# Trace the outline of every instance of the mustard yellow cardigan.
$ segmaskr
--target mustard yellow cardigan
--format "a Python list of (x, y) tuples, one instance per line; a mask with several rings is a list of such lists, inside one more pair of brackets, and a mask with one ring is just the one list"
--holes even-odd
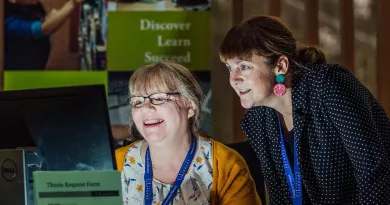
[[(256, 188), (248, 167), (244, 159), (234, 150), (226, 146), (219, 142), (209, 139), (212, 141), (213, 173), (213, 183), (211, 189), (211, 205), (233, 205), (237, 204), (242, 205), (262, 205), (261, 201), (256, 191)], [(120, 148), (115, 151), (117, 167), (119, 171), (122, 171), (126, 155), (132, 144), (127, 146)]]

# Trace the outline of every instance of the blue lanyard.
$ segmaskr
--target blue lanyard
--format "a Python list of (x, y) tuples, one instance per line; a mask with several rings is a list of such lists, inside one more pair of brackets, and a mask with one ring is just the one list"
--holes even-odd
[[(190, 166), (195, 155), (196, 147), (196, 138), (193, 134), (192, 137), (192, 141), (190, 147), (190, 148), (182, 165), (174, 183), (169, 192), (166, 198), (163, 200), (162, 205), (167, 205), (171, 203), (181, 185)], [(152, 180), (153, 176), (152, 171), (152, 161), (151, 161), (149, 148), (147, 148), (145, 159), (145, 173), (144, 177), (145, 183), (145, 193), (144, 197), (145, 205), (151, 205), (153, 200)]]
[(295, 134), (294, 137), (294, 166), (295, 178), (294, 175), (291, 169), (287, 155), (285, 146), (281, 124), (279, 115), (276, 111), (276, 114), (278, 118), (280, 133), (280, 143), (282, 156), (282, 160), (286, 177), (291, 196), (293, 203), (293, 205), (302, 205), (302, 180), (299, 166), (298, 161), (298, 157), (296, 147), (296, 143)]

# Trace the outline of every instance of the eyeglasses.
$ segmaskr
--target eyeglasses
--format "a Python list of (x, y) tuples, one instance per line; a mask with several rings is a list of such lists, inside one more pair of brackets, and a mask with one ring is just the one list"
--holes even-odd
[(149, 100), (153, 105), (160, 105), (166, 103), (170, 98), (170, 96), (175, 95), (180, 95), (180, 93), (178, 92), (166, 92), (164, 93), (156, 93), (145, 97), (141, 96), (133, 96), (129, 98), (128, 99), (129, 104), (130, 102), (131, 107), (136, 108), (141, 108), (143, 105), (147, 97)]

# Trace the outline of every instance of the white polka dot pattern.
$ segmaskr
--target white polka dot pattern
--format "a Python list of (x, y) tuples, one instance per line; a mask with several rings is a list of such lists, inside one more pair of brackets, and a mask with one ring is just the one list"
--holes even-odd
[[(337, 65), (313, 65), (294, 75), (292, 92), (294, 133), (296, 137), (299, 161), (304, 185), (312, 204), (390, 204), (390, 175), (389, 171), (390, 125), (389, 120), (382, 108), (367, 89), (347, 70)], [(251, 108), (241, 121), (241, 125), (251, 144), (261, 162), (263, 174), (266, 182), (271, 204), (292, 204), (282, 164), (278, 127), (276, 116), (273, 109), (259, 106)]]

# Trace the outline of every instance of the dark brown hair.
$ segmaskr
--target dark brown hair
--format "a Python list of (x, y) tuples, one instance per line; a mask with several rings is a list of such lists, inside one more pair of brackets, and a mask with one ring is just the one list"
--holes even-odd
[(293, 68), (295, 68), (297, 64), (304, 65), (315, 63), (325, 63), (326, 61), (325, 56), (320, 49), (310, 46), (308, 46), (297, 48), (297, 43), (292, 33), (282, 21), (278, 18), (270, 16), (258, 16), (242, 22), (230, 29), (224, 38), (221, 44), (219, 53), (222, 61), (236, 57), (245, 60), (250, 60), (253, 54), (259, 55), (265, 57), (265, 62), (268, 67), (274, 68), (280, 56), (285, 55), (289, 60)]
[(323, 64), (327, 63), (327, 61), (324, 53), (318, 48), (314, 46), (300, 46), (302, 47), (298, 48), (298, 52), (297, 61), (304, 64)]

